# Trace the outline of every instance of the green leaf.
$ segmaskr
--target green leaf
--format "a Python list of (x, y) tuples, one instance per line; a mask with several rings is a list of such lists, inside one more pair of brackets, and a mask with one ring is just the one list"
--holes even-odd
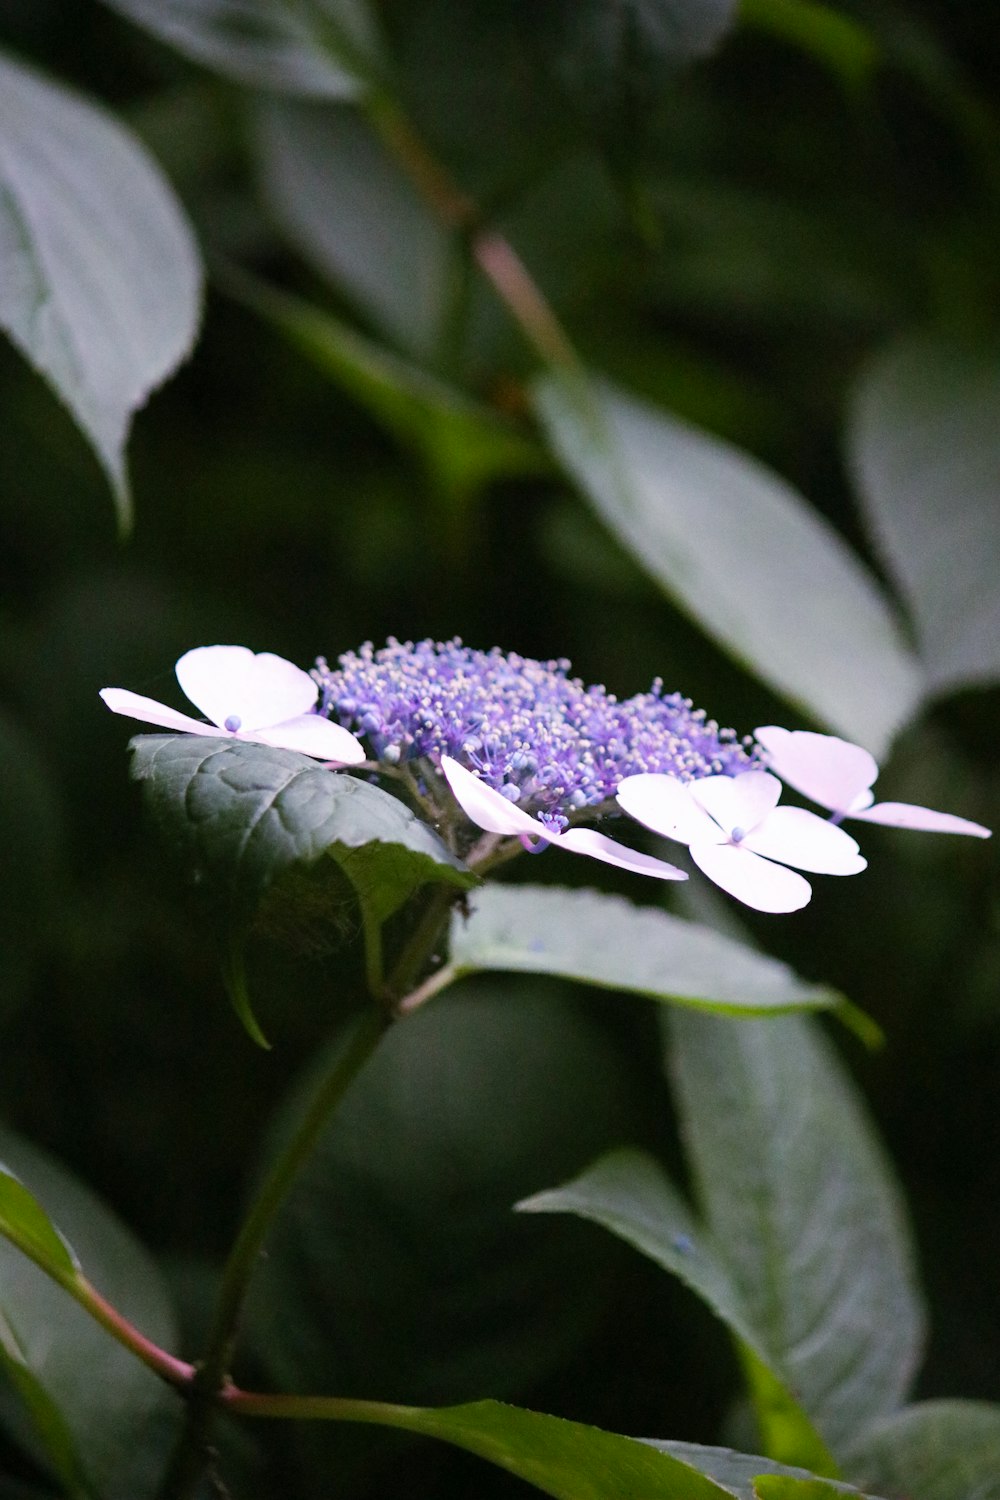
[(58, 1407), (31, 1369), (15, 1331), (0, 1308), (0, 1370), (4, 1371), (21, 1402), (38, 1442), (55, 1473), (62, 1482), (69, 1500), (86, 1500), (89, 1488), (70, 1428)]
[(755, 1481), (755, 1495), (761, 1500), (835, 1500), (836, 1495), (844, 1493), (841, 1487), (822, 1479), (804, 1479), (771, 1475), (763, 1475)]
[(784, 481), (747, 454), (605, 384), (574, 382), (550, 373), (536, 383), (536, 407), (556, 453), (611, 530), (682, 607), (727, 650), (788, 699), (822, 723), (879, 754), (916, 706), (920, 694), (919, 669), (904, 643), (900, 627), (877, 584), (839, 535)]
[(5, 267), (0, 289), (0, 326), (61, 398), (92, 445), (112, 486), (122, 527), (130, 522), (130, 504), (124, 452), (131, 416), (190, 350), (200, 317), (201, 274), (198, 256), (187, 222), (167, 182), (140, 144), (101, 109), (0, 55), (0, 259)]
[(851, 1469), (863, 1482), (879, 1486), (888, 1496), (919, 1500), (1000, 1500), (1000, 1406), (978, 1401), (940, 1400), (919, 1403), (883, 1420), (864, 1434), (852, 1459)]
[(702, 1299), (748, 1352), (753, 1351), (750, 1363), (769, 1372), (767, 1418), (760, 1423), (768, 1448), (810, 1464), (810, 1468), (831, 1471), (830, 1455), (779, 1375), (771, 1370), (773, 1356), (766, 1339), (750, 1320), (728, 1268), (724, 1249), (717, 1247), (653, 1158), (636, 1149), (623, 1149), (606, 1154), (567, 1185), (537, 1194), (517, 1204), (519, 1211), (535, 1213), (571, 1213), (602, 1226), (675, 1275)]
[(463, 891), (475, 883), (475, 877), (428, 826), (398, 800), (360, 779), (324, 769), (307, 756), (262, 745), (184, 735), (149, 735), (132, 740), (132, 776), (142, 784), (145, 804), (161, 837), (209, 905), (221, 909), (228, 930), (223, 934), (223, 975), (234, 1007), (255, 1043), (268, 1045), (251, 1009), (244, 969), (243, 943), (254, 915), (297, 945), (314, 944), (316, 931), (339, 935), (345, 875), (370, 924), (382, 924), (422, 885), (435, 881)]
[(326, 0), (326, 4), (275, 4), (273, 0), (104, 0), (107, 5), (189, 57), (249, 85), (299, 95), (330, 99), (354, 99), (362, 90), (357, 61), (374, 50), (374, 37), (370, 18), (358, 0)]
[(672, 1064), (684, 1132), (704, 1222), (725, 1259), (742, 1307), (768, 1349), (770, 1360), (839, 1459), (849, 1452), (865, 1425), (899, 1406), (910, 1384), (923, 1342), (923, 1313), (915, 1282), (909, 1233), (893, 1176), (864, 1110), (831, 1047), (808, 1017), (788, 1016), (734, 1026), (719, 1018), (677, 1010), (671, 1012)]
[(436, 345), (445, 316), (454, 251), (450, 234), (431, 217), (416, 188), (361, 115), (351, 107), (318, 107), (291, 100), (273, 100), (261, 106), (256, 120), (263, 189), (272, 211), (296, 247), (394, 341), (411, 355), (428, 357)]
[[(16, 1336), (18, 1356), (31, 1377), (28, 1399), (42, 1405), (37, 1386), (45, 1392), (45, 1410), (61, 1413), (89, 1483), (104, 1500), (151, 1500), (166, 1455), (179, 1405), (175, 1395), (89, 1316), (66, 1292), (14, 1247), (0, 1242), (0, 1308)], [(0, 1126), (0, 1153), (72, 1242), (91, 1284), (134, 1325), (161, 1347), (172, 1348), (177, 1333), (156, 1266), (107, 1208), (44, 1153)], [(62, 1245), (63, 1275), (76, 1273)], [(50, 1255), (57, 1254), (49, 1234), (40, 1229)], [(46, 1443), (51, 1462), (53, 1433), (48, 1431)]]
[(57, 1281), (63, 1284), (77, 1280), (79, 1265), (75, 1255), (59, 1232), (52, 1224), (38, 1202), (7, 1166), (0, 1162), (0, 1232)]
[(865, 514), (886, 565), (910, 607), (927, 674), (937, 691), (996, 681), (1000, 676), (1000, 516), (996, 480), (1000, 469), (1000, 371), (995, 350), (967, 348), (934, 338), (907, 338), (886, 349), (863, 374), (856, 392), (849, 432), (849, 452)]
[(436, 486), (448, 497), (462, 498), (498, 476), (536, 472), (547, 467), (548, 460), (535, 441), (511, 421), (360, 334), (329, 313), (241, 274), (230, 283), (237, 296), (270, 320), (319, 367), (420, 458)]
[[(615, 1247), (567, 1220), (533, 1221), (511, 1214), (512, 1202), (574, 1171), (606, 1142), (640, 1130), (641, 1109), (629, 1060), (575, 998), (526, 982), (515, 987), (492, 978), (456, 987), (390, 1031), (355, 1082), (296, 1183), (269, 1240), (248, 1310), (253, 1347), (275, 1390), (329, 1390), (431, 1403), (459, 1401), (470, 1391), (487, 1390), (512, 1400), (524, 1395), (586, 1340), (616, 1294), (606, 1268)], [(293, 1127), (317, 1085), (310, 1079), (279, 1122), (279, 1139)], [(565, 1275), (570, 1258), (579, 1274)]]
[(690, 1465), (645, 1443), (585, 1425), (488, 1400), (447, 1408), (386, 1407), (366, 1418), (455, 1444), (514, 1474), (558, 1500), (721, 1500), (731, 1494)]
[(739, 1339), (757, 1348), (763, 1360), (768, 1358), (757, 1333), (747, 1320), (723, 1258), (655, 1159), (639, 1149), (623, 1148), (605, 1154), (566, 1185), (539, 1193), (516, 1204), (517, 1211), (531, 1213), (570, 1213), (599, 1224), (672, 1273), (699, 1296)]
[(451, 925), (451, 961), (460, 972), (495, 970), (547, 974), (615, 990), (632, 991), (655, 999), (743, 1016), (799, 1009), (835, 1006), (843, 1002), (837, 991), (802, 980), (787, 966), (709, 928), (650, 908), (639, 908), (623, 898), (590, 891), (488, 883), (470, 900), (470, 916), (456, 914)]
[(879, 48), (873, 36), (856, 18), (817, 0), (740, 0), (740, 21), (801, 49), (805, 53), (824, 63), (852, 90), (870, 82), (879, 60)]
[[(826, 1500), (826, 1496), (857, 1495), (862, 1493), (851, 1485), (827, 1479), (820, 1480), (803, 1469), (778, 1463), (764, 1457), (741, 1453), (730, 1449), (679, 1442), (646, 1439), (654, 1447), (692, 1465), (724, 1487), (725, 1491), (740, 1500), (760, 1500), (761, 1495), (768, 1492), (759, 1488), (762, 1476), (769, 1482), (774, 1478), (792, 1485), (818, 1483), (823, 1487), (817, 1492)], [(787, 1492), (790, 1499), (800, 1493), (793, 1488)], [(866, 1496), (866, 1500), (877, 1500), (876, 1496)]]
[(197, 883), (210, 882), (235, 919), (250, 917), (265, 891), (285, 872), (300, 866), (313, 866), (327, 855), (345, 874), (381, 922), (421, 885), (432, 880), (466, 890), (475, 878), (427, 825), (394, 797), (355, 777), (328, 771), (306, 756), (261, 745), (192, 736), (148, 735), (132, 740), (132, 776), (142, 784), (145, 803), (159, 832)]

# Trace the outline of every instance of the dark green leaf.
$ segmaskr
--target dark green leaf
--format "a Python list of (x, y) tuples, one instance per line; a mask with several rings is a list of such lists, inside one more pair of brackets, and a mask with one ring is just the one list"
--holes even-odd
[(556, 1500), (719, 1500), (731, 1494), (687, 1464), (642, 1442), (592, 1427), (488, 1400), (444, 1409), (389, 1408), (391, 1424), (457, 1445), (521, 1477)]
[(91, 443), (112, 485), (122, 525), (128, 525), (130, 510), (124, 451), (131, 416), (188, 353), (198, 327), (202, 272), (188, 225), (166, 181), (140, 144), (103, 111), (5, 57), (0, 57), (0, 256), (5, 269), (0, 287), (0, 322), (21, 352), (53, 387)]
[(236, 920), (250, 916), (264, 893), (286, 870), (314, 865), (326, 855), (347, 874), (362, 900), (369, 901), (378, 920), (383, 920), (423, 883), (438, 880), (464, 890), (475, 879), (432, 831), (397, 799), (355, 777), (326, 770), (304, 755), (259, 745), (193, 736), (149, 735), (133, 740), (132, 776), (142, 783), (145, 802), (159, 831), (194, 881), (210, 883)]
[(998, 680), (1000, 673), (1000, 508), (997, 502), (997, 476), (1000, 471), (1000, 370), (995, 349), (968, 349), (930, 338), (902, 340), (883, 353), (863, 375), (856, 394), (848, 443), (864, 510), (887, 567), (910, 605), (922, 655), (932, 684), (939, 690)]
[(894, 1500), (989, 1500), (1000, 1500), (1000, 1406), (976, 1401), (942, 1400), (919, 1403), (879, 1422), (865, 1434), (851, 1460), (851, 1471), (864, 1483), (874, 1485)]
[(748, 1323), (729, 1275), (725, 1260), (656, 1161), (642, 1150), (623, 1148), (601, 1157), (576, 1178), (562, 1187), (538, 1193), (516, 1205), (519, 1211), (533, 1213), (571, 1213), (601, 1225), (674, 1274), (702, 1298), (736, 1336), (768, 1358), (755, 1330)]
[(742, 1308), (768, 1348), (770, 1360), (840, 1460), (873, 1418), (896, 1409), (908, 1389), (922, 1345), (923, 1321), (906, 1222), (891, 1171), (862, 1106), (828, 1043), (808, 1017), (789, 1016), (734, 1025), (718, 1018), (677, 1010), (671, 1012), (672, 1061), (685, 1135), (705, 1224), (725, 1259)]
[[(149, 1500), (165, 1459), (165, 1448), (179, 1402), (130, 1352), (125, 1350), (49, 1277), (11, 1246), (0, 1243), (0, 1306), (14, 1332), (20, 1357), (35, 1386), (42, 1386), (51, 1408), (60, 1413), (91, 1484), (104, 1500)], [(90, 1281), (124, 1316), (161, 1347), (172, 1348), (176, 1332), (157, 1269), (109, 1210), (44, 1154), (4, 1129), (0, 1129), (0, 1154), (12, 1165), (72, 1242)]]
[[(462, 984), (392, 1029), (357, 1080), (298, 1180), (269, 1241), (249, 1310), (254, 1347), (276, 1389), (323, 1390), (439, 1404), (482, 1389), (516, 1400), (588, 1337), (614, 1292), (604, 1273), (613, 1245), (567, 1220), (528, 1220), (510, 1212), (514, 1201), (574, 1171), (611, 1139), (629, 1138), (641, 1128), (635, 1081), (625, 1058), (577, 1001), (523, 982), (514, 988), (492, 979)], [(317, 1085), (311, 1081), (280, 1124), (289, 1130)], [(574, 1257), (575, 1275), (565, 1275), (568, 1257)]]
[(848, 87), (855, 89), (869, 82), (879, 59), (879, 49), (872, 35), (858, 19), (818, 0), (740, 0), (741, 23), (755, 27), (795, 46), (829, 67)]
[(88, 1486), (71, 1431), (58, 1407), (29, 1366), (14, 1329), (7, 1320), (0, 1307), (0, 1370), (4, 1371), (22, 1404), (34, 1435), (56, 1475), (62, 1482), (69, 1500), (84, 1500), (88, 1492)]
[[(192, 58), (247, 84), (282, 92), (331, 99), (350, 99), (360, 92), (361, 83), (352, 64), (361, 45), (368, 52), (373, 42), (370, 23), (358, 0), (327, 0), (327, 5), (279, 3), (269, 0), (104, 0), (107, 5)], [(353, 23), (343, 37), (333, 25), (345, 10)]]
[(898, 623), (876, 582), (836, 532), (784, 481), (746, 454), (608, 386), (548, 374), (536, 385), (536, 405), (558, 456), (612, 531), (690, 615), (759, 677), (824, 724), (879, 753), (914, 709), (920, 693), (919, 670), (904, 643)]
[(497, 476), (544, 470), (549, 461), (535, 442), (512, 422), (365, 337), (325, 311), (244, 276), (232, 282), (237, 295), (270, 319), (323, 370), (421, 458), (434, 482), (447, 497), (462, 498)]
[(355, 109), (275, 100), (260, 108), (257, 131), (265, 196), (278, 220), (296, 246), (393, 340), (411, 354), (427, 357), (434, 348), (443, 322), (454, 250), (449, 234), (430, 216), (414, 185)]
[(771, 1370), (772, 1356), (765, 1337), (751, 1323), (730, 1274), (724, 1250), (712, 1244), (711, 1235), (699, 1224), (655, 1160), (642, 1151), (625, 1149), (607, 1154), (566, 1186), (538, 1194), (516, 1205), (522, 1212), (570, 1212), (603, 1226), (682, 1280), (719, 1317), (740, 1344), (751, 1372), (759, 1375), (754, 1384), (755, 1405), (761, 1414), (760, 1375), (768, 1375), (766, 1420), (761, 1416), (760, 1425), (771, 1450), (791, 1455), (826, 1473), (832, 1469), (830, 1457), (809, 1421), (779, 1376)]
[(740, 1015), (834, 1006), (843, 1001), (837, 991), (799, 979), (788, 966), (703, 926), (654, 909), (636, 907), (625, 899), (585, 890), (487, 884), (471, 900), (471, 916), (455, 915), (451, 935), (451, 959), (459, 971), (494, 970), (549, 974), (612, 989), (632, 991), (657, 999)]

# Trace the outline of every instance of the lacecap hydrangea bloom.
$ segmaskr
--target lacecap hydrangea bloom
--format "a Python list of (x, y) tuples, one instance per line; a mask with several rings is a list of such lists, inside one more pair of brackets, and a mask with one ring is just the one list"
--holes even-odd
[(585, 816), (618, 811), (614, 798), (621, 779), (638, 773), (665, 772), (685, 782), (714, 775), (733, 776), (755, 765), (753, 749), (678, 694), (666, 694), (658, 681), (649, 692), (623, 699), (571, 676), (566, 660), (539, 661), (515, 654), (471, 649), (459, 641), (390, 642), (384, 648), (344, 653), (333, 669), (321, 658), (315, 674), (322, 692), (320, 709), (367, 742), (374, 760), (408, 769), (418, 786), (432, 797), (440, 776), (472, 824), (492, 835), (516, 837), (529, 849), (548, 844), (661, 878), (685, 879), (678, 869), (618, 844), (595, 831), (569, 826)]

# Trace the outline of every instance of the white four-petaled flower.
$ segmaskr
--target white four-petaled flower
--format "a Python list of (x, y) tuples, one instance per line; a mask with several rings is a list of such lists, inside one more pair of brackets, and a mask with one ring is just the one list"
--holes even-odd
[(781, 792), (780, 782), (766, 771), (748, 771), (735, 776), (712, 776), (685, 783), (674, 776), (648, 773), (623, 779), (616, 796), (624, 811), (657, 833), (688, 845), (693, 862), (722, 889), (756, 910), (775, 913), (797, 910), (811, 899), (810, 883), (795, 870), (841, 875), (858, 873), (867, 867), (855, 841), (841, 829), (803, 809), (777, 806)]
[(849, 818), (914, 830), (970, 835), (983, 838), (990, 837), (992, 831), (970, 820), (910, 804), (894, 802), (874, 803), (872, 786), (878, 775), (878, 765), (867, 749), (836, 737), (807, 731), (789, 731), (774, 725), (757, 728), (754, 736), (766, 752), (770, 769), (791, 787), (830, 811), (835, 822)]
[(456, 800), (471, 821), (486, 832), (519, 837), (527, 848), (530, 840), (541, 840), (557, 848), (588, 856), (612, 865), (659, 879), (684, 880), (688, 876), (674, 866), (623, 846), (592, 829), (572, 829), (558, 833), (524, 811), (451, 757), (441, 756), (441, 767)]
[(308, 674), (290, 662), (271, 653), (255, 654), (246, 647), (218, 645), (191, 649), (176, 662), (175, 673), (185, 695), (211, 722), (206, 724), (148, 698), (121, 688), (104, 688), (99, 695), (113, 712), (169, 729), (206, 736), (238, 739), (295, 751), (344, 766), (365, 760), (363, 745), (350, 732), (313, 711), (320, 690)]

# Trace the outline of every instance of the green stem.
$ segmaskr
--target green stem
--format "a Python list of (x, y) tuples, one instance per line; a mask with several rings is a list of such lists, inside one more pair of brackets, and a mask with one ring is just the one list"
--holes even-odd
[(297, 1172), (311, 1152), (328, 1119), (390, 1025), (390, 1018), (373, 1007), (363, 1018), (327, 1073), (307, 1112), (273, 1164), (244, 1223), (224, 1269), (207, 1348), (194, 1379), (186, 1423), (159, 1492), (160, 1500), (186, 1500), (193, 1495), (206, 1465), (210, 1433), (218, 1408), (219, 1394), (225, 1387), (238, 1325), (246, 1296), (265, 1238)]
[(433, 156), (396, 103), (376, 91), (365, 101), (371, 122), (437, 217), (446, 227), (465, 237), (470, 255), (520, 327), (529, 343), (547, 364), (578, 373), (583, 369), (572, 343), (534, 279), (509, 241), (483, 221), (479, 207), (456, 183)]
[(276, 1395), (244, 1391), (230, 1384), (220, 1394), (221, 1404), (231, 1413), (243, 1416), (300, 1419), (349, 1421), (407, 1428), (412, 1428), (413, 1420), (421, 1415), (420, 1409), (374, 1401), (339, 1397)]
[(432, 953), (446, 923), (455, 897), (454, 889), (443, 885), (436, 888), (422, 917), (399, 955), (387, 982), (386, 992), (390, 999), (406, 996), (416, 982)]

